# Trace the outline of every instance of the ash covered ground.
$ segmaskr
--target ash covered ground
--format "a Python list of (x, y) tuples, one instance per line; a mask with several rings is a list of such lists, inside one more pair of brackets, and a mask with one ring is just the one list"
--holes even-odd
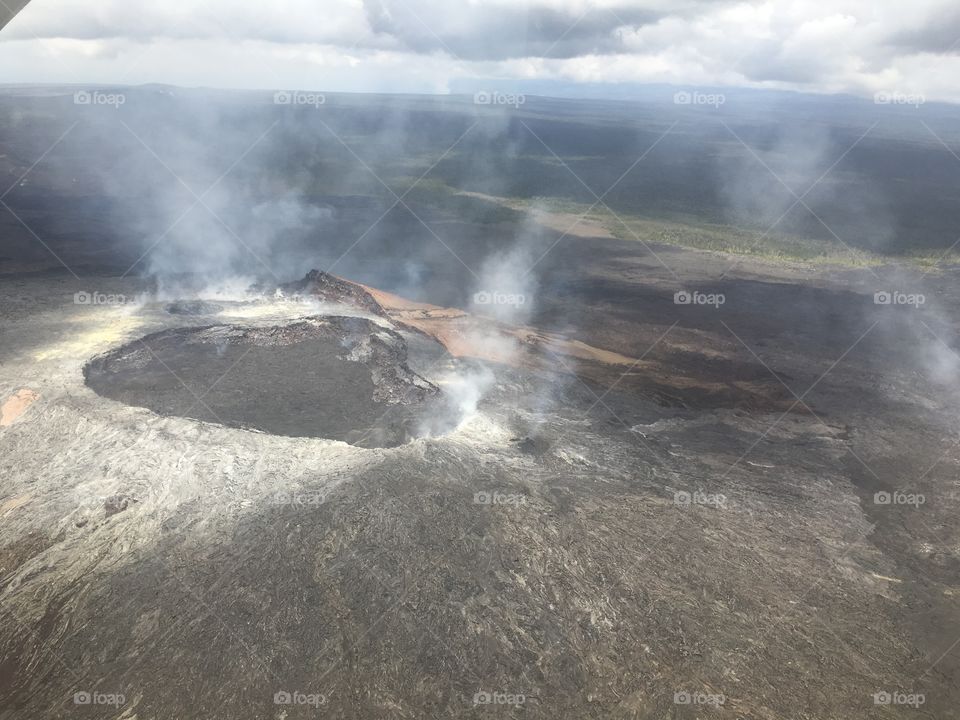
[[(872, 693), (893, 685), (927, 693), (921, 716), (937, 717), (956, 700), (949, 657), (925, 674), (951, 638), (937, 630), (956, 610), (949, 410), (919, 390), (916, 377), (883, 372), (876, 360), (896, 350), (873, 342), (850, 354), (796, 408), (763, 412), (737, 407), (678, 407), (588, 380), (564, 370), (553, 372), (453, 357), (438, 342), (355, 308), (262, 297), (221, 303), (225, 309), (190, 326), (158, 301), (106, 308), (71, 305), (74, 282), (36, 275), (4, 283), (4, 304), (22, 309), (5, 322), (3, 388), (36, 390), (40, 397), (3, 431), (4, 521), (3, 572), (5, 717), (73, 717), (75, 692), (120, 693), (125, 705), (100, 717), (291, 717), (320, 711), (330, 717), (478, 717), (491, 711), (484, 698), (506, 703), (514, 717), (695, 717), (703, 707), (676, 705), (675, 697), (724, 697), (710, 713), (719, 717), (838, 717), (875, 717)], [(365, 339), (372, 328), (408, 348), (403, 389), (457, 396), (458, 423), (443, 432), (380, 449), (246, 428), (258, 423), (216, 417), (237, 398), (273, 417), (315, 422), (312, 406), (323, 405), (307, 358), (281, 354), (298, 346), (338, 381), (335, 409), (359, 422), (376, 404), (367, 364), (364, 385), (346, 368), (341, 334), (316, 334), (326, 326)], [(259, 338), (254, 359), (225, 386), (203, 373), (185, 377), (165, 343), (184, 337), (217, 342), (232, 349)], [(790, 367), (791, 349), (759, 350), (802, 394), (844, 351), (822, 357), (816, 366)], [(875, 505), (875, 491), (924, 493), (923, 507)], [(155, 382), (153, 412), (126, 393)], [(137, 379), (98, 387), (114, 362)], [(307, 705), (277, 708), (277, 692), (301, 692)], [(756, 361), (731, 338), (726, 351), (747, 369)], [(474, 399), (454, 389), (481, 377), (486, 387)], [(163, 390), (178, 387), (177, 401), (203, 410), (166, 407)], [(110, 289), (133, 296), (141, 289), (129, 280)], [(923, 477), (923, 471), (947, 450), (944, 465)]]
[[(229, 282), (198, 272), (197, 285), (125, 271), (144, 250), (99, 234), (101, 216), (52, 228), (59, 215), (94, 202), (80, 190), (42, 185), (54, 172), (43, 162), (6, 201), (29, 225), (44, 224), (45, 248), (4, 215), (9, 246), (0, 262), (0, 717), (5, 718), (596, 718), (949, 718), (960, 702), (957, 393), (955, 343), (960, 294), (956, 267), (803, 265), (625, 240), (590, 220), (568, 235), (560, 211), (485, 220), (452, 218), (421, 198), (405, 213), (385, 214), (372, 247), (360, 247), (337, 274), (324, 273), (358, 236), (319, 224), (317, 238), (278, 266)], [(496, 288), (503, 268), (539, 262), (535, 302), (512, 314), (473, 293)], [(499, 263), (479, 287), (469, 271), (521, 235), (531, 246)], [(337, 224), (358, 214), (372, 223), (382, 212), (361, 213), (365, 200), (321, 195)], [(923, 304), (877, 303), (875, 292), (923, 294)], [(676, 301), (684, 290), (725, 298), (722, 304)], [(877, 693), (924, 698), (916, 705), (876, 703)], [(443, 236), (409, 239), (419, 217)]]

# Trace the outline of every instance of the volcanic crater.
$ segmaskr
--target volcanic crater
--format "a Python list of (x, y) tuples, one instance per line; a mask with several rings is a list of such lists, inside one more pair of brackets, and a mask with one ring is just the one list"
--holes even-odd
[(279, 435), (333, 439), (362, 447), (394, 447), (413, 439), (430, 409), (444, 402), (440, 390), (407, 366), (407, 344), (399, 333), (363, 317), (315, 316), (280, 325), (257, 327), (225, 324), (171, 329), (150, 335), (94, 358), (83, 368), (87, 385), (100, 395), (130, 405), (148, 408), (161, 415), (185, 417)]

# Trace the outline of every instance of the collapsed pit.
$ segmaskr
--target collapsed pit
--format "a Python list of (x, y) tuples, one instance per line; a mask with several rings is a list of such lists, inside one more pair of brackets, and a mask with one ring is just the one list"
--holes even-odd
[(100, 395), (132, 406), (145, 407), (161, 415), (182, 417), (292, 437), (316, 437), (342, 441), (361, 447), (394, 447), (417, 437), (423, 422), (442, 401), (441, 390), (408, 368), (406, 343), (400, 334), (362, 317), (323, 316), (272, 327), (247, 327), (231, 325), (179, 328), (153, 334), (92, 359), (83, 370), (87, 385)]

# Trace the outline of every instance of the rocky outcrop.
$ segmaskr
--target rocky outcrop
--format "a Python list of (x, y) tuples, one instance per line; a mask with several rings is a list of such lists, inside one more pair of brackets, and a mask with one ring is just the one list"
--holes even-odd
[(282, 290), (288, 294), (310, 295), (322, 301), (334, 304), (341, 304), (358, 308), (379, 316), (385, 316), (384, 310), (364, 286), (341, 278), (320, 270), (312, 270), (300, 281), (283, 286)]

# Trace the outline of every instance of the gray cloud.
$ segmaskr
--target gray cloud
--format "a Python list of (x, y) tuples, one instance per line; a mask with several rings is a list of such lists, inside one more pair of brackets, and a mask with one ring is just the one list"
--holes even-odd
[(897, 49), (920, 53), (951, 54), (960, 54), (960, 6), (947, 8), (926, 19), (920, 27), (895, 32), (888, 40), (889, 45)]
[(460, 58), (471, 60), (499, 60), (524, 57), (570, 58), (587, 54), (608, 54), (625, 51), (618, 30), (622, 28), (636, 28), (653, 23), (667, 16), (666, 12), (640, 7), (621, 6), (591, 9), (584, 13), (532, 4), (524, 6), (496, 7), (479, 5), (464, 7), (452, 6), (454, 13), (438, 9), (427, 2), (416, 3), (397, 0), (363, 0), (370, 26), (375, 33), (395, 38), (405, 50), (421, 53), (446, 51)]
[(467, 0), (275, 0), (270, 5), (249, 0), (166, 0), (160, 3), (137, 0), (48, 0), (31, 4), (0, 33), (0, 82), (151, 82), (232, 87), (308, 87), (333, 91), (446, 92), (465, 79), (484, 79), (488, 82), (551, 81), (604, 84), (658, 83), (760, 87), (864, 95), (893, 90), (921, 94), (930, 99), (960, 101), (960, 11), (955, 0), (914, 0), (908, 7), (898, 0), (703, 0)]
[(467, 60), (499, 60), (524, 57), (570, 58), (588, 54), (610, 54), (624, 51), (621, 34), (670, 17), (691, 17), (707, 8), (729, 3), (733, 0), (692, 0), (624, 2), (581, 9), (579, 4), (544, 0), (540, 2), (516, 3), (416, 0), (363, 0), (361, 13), (351, 4), (328, 3), (323, 7), (301, 0), (287, 0), (268, 6), (258, 3), (229, 3), (219, 0), (186, 8), (175, 2), (139, 8), (119, 0), (101, 0), (93, 11), (87, 3), (63, 0), (61, 8), (44, 7), (30, 14), (30, 20), (9, 33), (15, 37), (67, 38), (87, 40), (122, 38), (146, 40), (161, 38), (191, 39), (204, 38), (256, 39), (279, 44), (324, 43), (346, 48), (392, 49), (424, 54), (443, 52)]
[(15, 15), (24, 7), (28, 4), (29, 0), (4, 0), (0, 5), (0, 29), (4, 28)]

